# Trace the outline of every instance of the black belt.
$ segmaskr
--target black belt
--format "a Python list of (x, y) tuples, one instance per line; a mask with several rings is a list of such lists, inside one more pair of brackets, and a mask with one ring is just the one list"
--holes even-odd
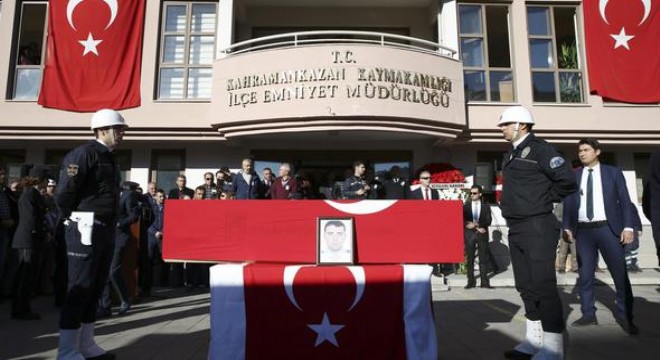
[(580, 229), (591, 229), (603, 227), (608, 225), (607, 219), (602, 221), (586, 222), (578, 222), (577, 227)]

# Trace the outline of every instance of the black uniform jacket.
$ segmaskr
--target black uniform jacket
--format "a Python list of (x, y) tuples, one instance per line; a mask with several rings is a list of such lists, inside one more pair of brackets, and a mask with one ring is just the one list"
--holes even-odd
[(503, 161), (503, 181), (501, 203), (502, 215), (507, 219), (521, 219), (551, 213), (553, 209), (553, 202), (560, 202), (562, 198), (577, 191), (578, 187), (572, 170), (555, 148), (543, 140), (536, 138), (534, 134), (530, 133), (525, 140), (514, 149), (505, 155)]
[(95, 140), (93, 140), (74, 149), (66, 155), (63, 161), (63, 169), (56, 189), (55, 200), (62, 217), (68, 218), (72, 211), (90, 211), (95, 213), (95, 219), (110, 225), (115, 222), (118, 205), (120, 174), (112, 152), (104, 145)]

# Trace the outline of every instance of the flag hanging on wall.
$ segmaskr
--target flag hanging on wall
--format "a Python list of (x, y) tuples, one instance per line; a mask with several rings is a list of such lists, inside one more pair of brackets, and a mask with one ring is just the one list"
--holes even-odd
[(658, 43), (660, 36), (660, 0), (588, 0), (583, 2), (584, 7), (586, 55), (589, 71), (589, 85), (592, 93), (616, 101), (635, 103), (660, 103), (660, 47)]
[(140, 106), (140, 79), (145, 0), (50, 0), (49, 4), (48, 25), (47, 58), (38, 103), (46, 107), (72, 111), (89, 112), (103, 108), (122, 109)]

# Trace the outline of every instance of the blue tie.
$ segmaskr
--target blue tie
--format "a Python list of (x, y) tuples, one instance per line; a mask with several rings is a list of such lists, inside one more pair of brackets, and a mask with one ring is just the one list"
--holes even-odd
[(588, 220), (591, 221), (594, 217), (593, 194), (593, 169), (589, 168), (588, 171), (589, 172), (587, 180), (587, 189), (586, 208), (587, 206), (586, 212)]

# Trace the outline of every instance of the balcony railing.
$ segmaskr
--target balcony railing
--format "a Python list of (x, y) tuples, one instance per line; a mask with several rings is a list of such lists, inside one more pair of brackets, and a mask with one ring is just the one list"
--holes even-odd
[(263, 50), (270, 50), (280, 48), (295, 47), (313, 44), (334, 44), (338, 43), (365, 44), (402, 48), (407, 50), (431, 53), (441, 56), (451, 58), (455, 58), (456, 50), (450, 48), (437, 43), (417, 38), (399, 35), (378, 32), (356, 31), (305, 31), (274, 35), (247, 40), (234, 44), (227, 48), (219, 50), (219, 57)]

